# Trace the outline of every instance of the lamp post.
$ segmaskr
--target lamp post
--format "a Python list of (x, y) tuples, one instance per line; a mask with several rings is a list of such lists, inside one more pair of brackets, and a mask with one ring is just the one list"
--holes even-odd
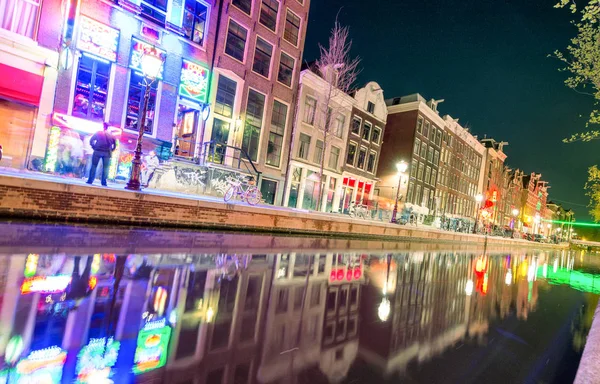
[(398, 203), (400, 196), (400, 190), (403, 177), (403, 176), (406, 171), (408, 167), (408, 164), (403, 160), (396, 164), (398, 171), (398, 186), (395, 200), (395, 204), (393, 210), (391, 219), (390, 223), (397, 223), (397, 217), (396, 219), (398, 208)]
[(159, 53), (155, 51), (148, 53), (144, 53), (141, 58), (141, 65), (144, 77), (144, 84), (145, 90), (141, 113), (141, 116), (138, 115), (138, 135), (136, 147), (133, 160), (132, 161), (132, 168), (130, 178), (125, 188), (129, 190), (137, 191), (141, 190), (140, 174), (141, 170), (142, 145), (147, 111), (152, 85), (159, 74), (163, 64), (163, 60), (159, 57)]
[(481, 203), (483, 200), (483, 195), (481, 194), (477, 194), (475, 197), (477, 212), (476, 211), (475, 223), (473, 229), (473, 234), (475, 234), (476, 233), (479, 220), (479, 217), (481, 209)]

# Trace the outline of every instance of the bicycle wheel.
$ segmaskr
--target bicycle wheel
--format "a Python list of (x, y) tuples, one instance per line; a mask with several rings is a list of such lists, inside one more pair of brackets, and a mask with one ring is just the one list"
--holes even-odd
[(234, 186), (230, 186), (229, 188), (224, 195), (224, 200), (225, 202), (229, 202), (235, 194), (237, 190), (238, 189)]
[(251, 205), (255, 205), (259, 203), (261, 199), (261, 195), (259, 190), (255, 187), (249, 189), (246, 194), (246, 201)]

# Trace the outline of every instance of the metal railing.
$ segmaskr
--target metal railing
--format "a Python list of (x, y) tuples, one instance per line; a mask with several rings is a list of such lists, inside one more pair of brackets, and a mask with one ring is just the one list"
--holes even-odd
[(199, 158), (200, 164), (205, 164), (209, 163), (221, 165), (230, 168), (236, 169), (255, 177), (257, 184), (260, 182), (261, 174), (257, 169), (254, 163), (246, 151), (241, 148), (228, 145), (220, 142), (213, 141), (210, 141), (202, 143), (202, 150)]

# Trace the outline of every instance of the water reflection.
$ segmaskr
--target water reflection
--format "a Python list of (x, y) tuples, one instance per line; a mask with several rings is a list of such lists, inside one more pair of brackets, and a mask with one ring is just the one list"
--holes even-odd
[[(493, 348), (547, 358), (543, 345), (519, 330), (526, 324), (540, 323), (540, 304), (569, 332), (568, 348), (577, 347), (571, 359), (561, 363), (573, 366), (565, 373), (524, 367), (507, 373), (500, 382), (521, 382), (532, 374), (551, 382), (573, 375), (598, 297), (584, 292), (598, 293), (600, 288), (593, 270), (570, 252), (518, 252), (493, 253), (427, 251), (366, 253), (328, 251), (319, 253), (235, 254), (11, 254), (0, 258), (0, 383), (127, 383), (138, 382), (205, 383), (382, 382), (408, 376), (417, 382), (446, 382), (448, 371), (467, 382), (483, 372), (469, 368), (473, 354)], [(574, 308), (557, 316), (552, 315), (554, 300)], [(457, 366), (447, 363), (457, 358)]]

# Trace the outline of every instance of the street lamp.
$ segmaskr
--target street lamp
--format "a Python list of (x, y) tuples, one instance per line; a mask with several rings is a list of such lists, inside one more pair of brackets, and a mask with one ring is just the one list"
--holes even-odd
[(398, 171), (398, 186), (395, 201), (395, 203), (392, 214), (391, 223), (397, 223), (397, 217), (396, 219), (398, 208), (398, 203), (400, 196), (400, 192), (401, 184), (403, 176), (406, 171), (408, 167), (408, 164), (403, 160), (396, 164)]
[(148, 53), (144, 53), (141, 58), (141, 67), (144, 77), (144, 85), (145, 89), (143, 103), (140, 117), (138, 114), (138, 134), (137, 143), (132, 162), (132, 168), (130, 178), (125, 188), (129, 190), (137, 191), (141, 190), (140, 174), (141, 170), (142, 145), (149, 100), (152, 86), (159, 74), (163, 64), (163, 60), (155, 49)]
[(482, 194), (478, 194), (475, 196), (475, 200), (477, 203), (477, 207), (476, 205), (477, 210), (475, 219), (475, 223), (473, 229), (473, 234), (475, 234), (477, 230), (477, 226), (479, 221), (479, 216), (481, 209), (481, 203), (483, 200), (483, 196)]

